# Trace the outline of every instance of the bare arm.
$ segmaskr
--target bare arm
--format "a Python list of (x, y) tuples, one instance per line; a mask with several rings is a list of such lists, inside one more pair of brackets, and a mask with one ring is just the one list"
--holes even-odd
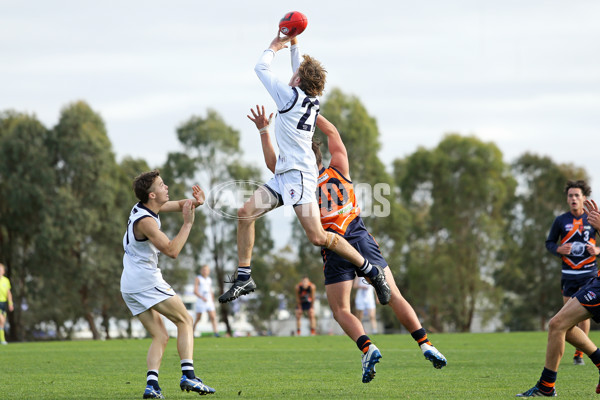
[(14, 309), (14, 306), (13, 299), (12, 295), (11, 290), (8, 290), (7, 295), (8, 305), (8, 309), (11, 313)]
[(349, 162), (346, 148), (336, 127), (324, 117), (319, 114), (316, 122), (319, 129), (327, 136), (328, 142), (328, 148), (331, 155), (330, 167), (334, 167), (347, 178), (350, 179), (349, 172)]
[(296, 287), (295, 285), (295, 289), (297, 304), (297, 305), (299, 308), (301, 304), (301, 300), (299, 292), (299, 286), (301, 285), (297, 285)]
[(197, 185), (192, 186), (193, 195), (193, 199), (184, 199), (176, 201), (169, 201), (162, 205), (159, 212), (179, 212), (183, 211), (184, 205), (186, 201), (191, 200), (194, 208), (204, 204), (205, 199), (205, 195), (201, 188)]
[(277, 157), (269, 135), (268, 127), (273, 116), (272, 112), (267, 119), (264, 106), (259, 107), (257, 104), (256, 108), (256, 112), (251, 108), (252, 118), (249, 114), (247, 116), (256, 126), (260, 133), (262, 148), (265, 162), (269, 170), (274, 173), (277, 160)]
[(184, 222), (177, 235), (171, 241), (159, 228), (155, 220), (151, 218), (144, 218), (138, 221), (134, 229), (136, 236), (148, 238), (157, 248), (161, 252), (172, 258), (177, 258), (189, 236), (194, 220), (194, 210), (192, 206), (192, 200), (187, 200), (184, 204), (182, 211)]

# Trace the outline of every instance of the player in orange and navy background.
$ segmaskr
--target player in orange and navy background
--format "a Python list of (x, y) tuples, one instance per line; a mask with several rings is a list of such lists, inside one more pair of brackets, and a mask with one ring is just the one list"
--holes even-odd
[[(570, 211), (558, 216), (554, 221), (546, 241), (546, 248), (553, 254), (562, 258), (562, 268), (561, 289), (563, 297), (563, 303), (567, 302), (589, 279), (598, 275), (596, 257), (600, 252), (600, 248), (596, 246), (596, 229), (588, 222), (583, 203), (592, 192), (589, 186), (584, 180), (570, 181), (565, 185), (565, 192)], [(581, 349), (576, 349), (573, 360), (575, 365), (584, 365)], [(589, 319), (577, 324), (588, 335), (590, 328), (590, 323)]]
[[(391, 289), (391, 297), (389, 303), (398, 319), (416, 341), (427, 360), (431, 361), (435, 368), (440, 369), (447, 364), (446, 358), (432, 345), (413, 308), (400, 293), (387, 262), (382, 255), (377, 243), (367, 230), (360, 216), (360, 209), (357, 205), (352, 181), (350, 180), (348, 154), (337, 128), (320, 114), (316, 120), (316, 124), (327, 137), (331, 160), (328, 168), (324, 168), (318, 144), (312, 142), (319, 170), (317, 185), (317, 198), (321, 211), (321, 222), (326, 231), (335, 233), (345, 238), (367, 260), (383, 267), (385, 278)], [(350, 298), (355, 275), (363, 276), (355, 266), (330, 250), (323, 248), (324, 272), (327, 297), (334, 317), (347, 335), (354, 341), (362, 352), (363, 383), (371, 382), (375, 374), (375, 365), (381, 357), (381, 353), (366, 334), (361, 322), (351, 311)], [(276, 157), (266, 129), (270, 123), (263, 109), (257, 107), (257, 113), (252, 110), (253, 118), (249, 118), (254, 122), (261, 133), (261, 141), (267, 167), (273, 171)]]
[(295, 310), (297, 323), (297, 335), (300, 336), (301, 332), (301, 318), (304, 313), (306, 313), (310, 322), (310, 331), (311, 335), (316, 335), (316, 320), (314, 308), (314, 303), (316, 292), (316, 288), (315, 284), (311, 282), (307, 276), (304, 276), (302, 280), (295, 288), (297, 305)]

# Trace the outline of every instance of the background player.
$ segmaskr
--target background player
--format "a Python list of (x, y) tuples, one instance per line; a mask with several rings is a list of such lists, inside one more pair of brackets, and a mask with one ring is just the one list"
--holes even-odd
[[(582, 350), (600, 370), (600, 349), (591, 341), (587, 335), (578, 325), (583, 321), (593, 318), (595, 322), (600, 322), (600, 278), (596, 276), (592, 278), (565, 303), (561, 309), (549, 322), (548, 340), (545, 365), (539, 380), (531, 389), (517, 395), (517, 397), (553, 397), (557, 395), (555, 385), (559, 365), (565, 350), (565, 340), (577, 348)], [(588, 220), (595, 229), (600, 229), (600, 212), (596, 203), (592, 200), (586, 200), (584, 204), (588, 211)], [(600, 393), (600, 381), (596, 388), (596, 393)]]
[(316, 285), (309, 280), (308, 276), (306, 276), (295, 286), (296, 300), (296, 310), (295, 310), (297, 325), (297, 335), (300, 336), (301, 332), (301, 318), (303, 314), (306, 314), (310, 322), (310, 331), (311, 335), (316, 335), (316, 319), (315, 315), (314, 304), (316, 293)]
[(385, 274), (380, 266), (372, 265), (340, 236), (324, 230), (319, 219), (319, 211), (315, 196), (317, 177), (317, 170), (312, 145), (315, 123), (319, 110), (319, 98), (325, 88), (326, 72), (321, 63), (305, 54), (302, 63), (296, 39), (292, 39), (291, 54), (293, 75), (288, 85), (276, 79), (270, 67), (276, 52), (286, 47), (287, 42), (291, 38), (280, 38), (278, 34), (272, 41), (268, 49), (264, 51), (255, 67), (255, 72), (275, 102), (279, 111), (275, 123), (275, 133), (280, 152), (273, 169), (274, 177), (262, 187), (256, 190), (250, 199), (238, 211), (238, 266), (232, 286), (218, 298), (221, 303), (229, 302), (242, 295), (252, 292), (257, 287), (251, 277), (251, 260), (254, 243), (256, 218), (281, 205), (292, 205), (299, 221), (312, 244), (322, 246), (338, 254), (359, 268), (365, 276), (369, 278), (376, 290), (381, 303), (386, 305), (390, 297), (390, 288), (385, 279)]
[[(195, 375), (193, 364), (193, 340), (192, 320), (181, 299), (164, 279), (158, 265), (158, 254), (163, 253), (172, 258), (177, 258), (189, 236), (195, 217), (194, 208), (204, 203), (204, 194), (198, 185), (193, 187), (193, 200), (169, 201), (168, 188), (164, 183), (157, 170), (141, 174), (134, 179), (133, 186), (136, 196), (140, 201), (132, 208), (123, 240), (124, 253), (123, 262), (124, 267), (121, 279), (121, 290), (123, 298), (134, 316), (137, 316), (152, 338), (147, 357), (147, 384), (143, 398), (164, 398), (158, 382), (158, 372), (169, 337), (163, 322), (162, 314), (177, 326), (177, 348), (181, 361), (182, 377), (180, 381), (181, 390), (193, 391), (202, 394), (215, 393), (214, 389), (207, 386)], [(177, 235), (171, 240), (160, 230), (161, 224), (158, 212), (181, 212), (184, 221)]]
[(371, 334), (378, 334), (376, 315), (376, 302), (372, 286), (362, 278), (357, 276), (354, 281), (353, 288), (356, 289), (355, 302), (355, 316), (362, 322), (364, 315), (367, 315), (371, 325)]
[[(446, 358), (431, 344), (412, 307), (402, 296), (374, 238), (370, 235), (359, 215), (360, 211), (356, 203), (353, 186), (350, 180), (348, 154), (336, 127), (319, 114), (316, 124), (328, 138), (328, 144), (331, 160), (328, 169), (323, 168), (319, 145), (313, 142), (313, 149), (320, 172), (318, 194), (321, 211), (321, 222), (328, 231), (338, 235), (342, 235), (366, 258), (382, 265), (388, 283), (391, 288), (391, 298), (389, 303), (398, 319), (412, 335), (427, 360), (431, 361), (434, 367), (439, 369), (447, 364)], [(322, 252), (324, 263), (325, 284), (327, 297), (335, 319), (363, 353), (362, 360), (363, 372), (362, 381), (366, 383), (371, 381), (375, 374), (375, 365), (381, 357), (381, 353), (366, 334), (361, 322), (351, 313), (350, 300), (353, 281), (357, 273), (353, 265), (328, 249), (323, 247)], [(257, 114), (252, 110), (253, 120), (260, 132), (265, 161), (269, 169), (274, 170), (275, 151), (268, 138), (268, 126), (269, 122), (263, 109), (257, 108)], [(330, 191), (334, 186), (336, 190)], [(333, 196), (338, 196), (334, 201)]]
[(13, 301), (11, 290), (11, 285), (9, 280), (5, 275), (5, 268), (4, 264), (0, 263), (0, 345), (6, 345), (5, 334), (4, 329), (6, 320), (7, 312), (11, 312), (14, 310)]
[[(568, 181), (565, 187), (565, 192), (570, 210), (556, 218), (553, 223), (546, 240), (546, 247), (552, 254), (562, 258), (562, 270), (561, 287), (564, 305), (590, 278), (597, 276), (598, 272), (596, 261), (596, 257), (600, 252), (600, 248), (595, 245), (596, 229), (588, 223), (587, 216), (584, 209), (584, 202), (591, 193), (591, 189), (584, 180)], [(575, 365), (584, 365), (581, 349), (576, 349), (573, 360)], [(586, 335), (590, 332), (590, 320), (585, 320), (580, 322), (579, 326)]]
[(214, 301), (214, 293), (212, 287), (212, 280), (210, 276), (210, 268), (208, 265), (204, 265), (201, 269), (200, 275), (195, 278), (194, 293), (197, 297), (195, 308), (196, 316), (192, 331), (195, 331), (196, 326), (201, 319), (202, 313), (206, 312), (208, 315), (212, 325), (214, 337), (219, 337), (217, 325)]

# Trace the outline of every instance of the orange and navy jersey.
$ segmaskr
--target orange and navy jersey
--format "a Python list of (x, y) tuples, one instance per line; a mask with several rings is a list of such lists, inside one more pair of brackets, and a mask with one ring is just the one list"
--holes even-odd
[[(586, 245), (596, 245), (596, 231), (587, 220), (587, 214), (577, 217), (568, 212), (557, 217), (554, 222), (551, 228), (546, 241), (546, 248), (553, 254), (562, 257), (562, 269), (563, 279), (578, 279), (587, 276), (593, 276), (597, 275), (597, 271), (596, 256), (590, 254), (586, 249)], [(567, 255), (561, 255), (557, 253), (557, 248), (561, 245), (566, 243), (572, 244), (571, 252)]]
[(300, 300), (303, 303), (312, 303), (313, 299), (312, 292), (312, 284), (307, 287), (303, 287), (301, 283), (297, 285), (297, 289)]
[(322, 226), (326, 230), (337, 233), (347, 238), (359, 235), (361, 237), (368, 234), (359, 216), (360, 210), (357, 204), (354, 189), (352, 182), (342, 175), (338, 170), (333, 167), (321, 169), (317, 184), (317, 197), (320, 209)]

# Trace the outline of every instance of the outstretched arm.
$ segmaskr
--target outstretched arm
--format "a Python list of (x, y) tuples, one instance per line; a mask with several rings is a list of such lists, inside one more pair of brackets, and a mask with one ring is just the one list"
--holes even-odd
[(336, 127), (324, 117), (319, 114), (316, 122), (319, 129), (327, 136), (328, 144), (328, 148), (331, 155), (330, 167), (334, 167), (347, 178), (350, 179), (349, 174), (349, 162), (346, 148)]
[(252, 118), (249, 114), (247, 116), (256, 126), (260, 133), (262, 148), (265, 162), (270, 171), (274, 173), (277, 160), (276, 154), (270, 138), (268, 128), (273, 116), (272, 112), (267, 119), (264, 106), (259, 107), (257, 104), (256, 108), (256, 112), (251, 108)]
[(162, 205), (159, 212), (179, 212), (183, 210), (184, 205), (186, 201), (191, 200), (193, 208), (195, 208), (203, 204), (205, 200), (205, 195), (201, 188), (197, 185), (192, 186), (193, 194), (193, 199), (184, 199), (176, 201), (169, 201)]
[(287, 47), (286, 43), (291, 39), (287, 37), (279, 37), (279, 33), (273, 40), (270, 45), (269, 48), (262, 53), (254, 69), (257, 75), (277, 105), (278, 109), (282, 109), (294, 98), (294, 93), (292, 89), (289, 85), (278, 80), (271, 69), (271, 64), (277, 51)]
[(192, 200), (189, 199), (184, 202), (182, 213), (184, 221), (177, 235), (171, 241), (159, 228), (157, 222), (152, 218), (143, 218), (139, 220), (134, 227), (134, 232), (137, 237), (144, 237), (149, 239), (152, 244), (161, 252), (172, 258), (177, 258), (189, 236), (194, 220), (195, 215)]

